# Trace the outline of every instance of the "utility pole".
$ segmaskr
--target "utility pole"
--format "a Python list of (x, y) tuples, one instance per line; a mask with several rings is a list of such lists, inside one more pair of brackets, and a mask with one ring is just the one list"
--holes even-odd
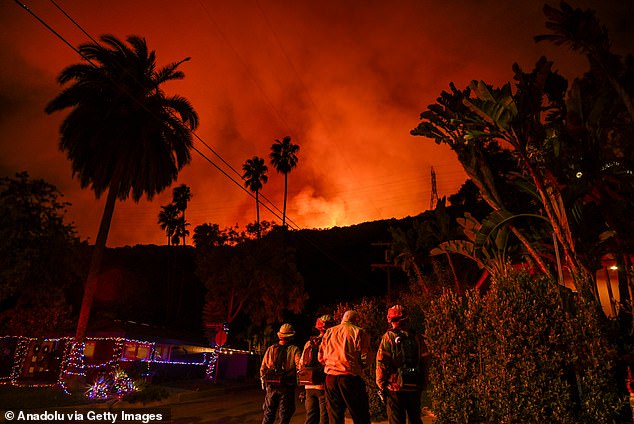
[(438, 201), (438, 197), (436, 181), (436, 175), (433, 165), (431, 168), (431, 188), (430, 205), (429, 210), (434, 210)]
[(371, 264), (371, 270), (380, 269), (386, 271), (387, 275), (387, 285), (386, 300), (388, 304), (391, 304), (391, 269), (398, 267), (392, 263), (389, 247), (393, 244), (384, 242), (383, 243), (379, 242), (380, 243), (372, 243), (373, 246), (385, 246), (384, 255), (384, 263), (379, 263)]

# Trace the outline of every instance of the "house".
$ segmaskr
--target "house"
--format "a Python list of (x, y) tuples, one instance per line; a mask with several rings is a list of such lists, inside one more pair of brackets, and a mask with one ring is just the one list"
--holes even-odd
[(21, 386), (52, 386), (60, 384), (65, 373), (83, 374), (88, 382), (115, 369), (121, 369), (134, 379), (141, 379), (147, 382), (157, 382), (181, 379), (207, 379), (213, 381), (247, 378), (248, 364), (253, 361), (254, 354), (248, 351), (223, 347), (211, 347), (202, 343), (171, 338), (167, 331), (160, 337), (161, 329), (132, 322), (120, 322), (107, 328), (95, 329), (86, 337), (80, 357), (74, 357), (72, 352), (73, 338), (69, 336), (46, 338), (34, 338), (23, 336), (10, 336), (0, 337), (0, 384), (9, 384)]

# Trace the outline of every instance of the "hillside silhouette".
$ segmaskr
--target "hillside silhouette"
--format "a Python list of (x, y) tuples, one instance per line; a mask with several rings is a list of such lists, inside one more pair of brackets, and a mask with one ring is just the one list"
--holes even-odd
[[(125, 328), (128, 334), (141, 336), (145, 333), (160, 333), (163, 337), (184, 338), (205, 343), (201, 314), (207, 290), (196, 274), (196, 249), (192, 246), (137, 245), (107, 249), (104, 260), (104, 273), (95, 298), (95, 308), (89, 326), (89, 333), (101, 332)], [(310, 324), (316, 313), (326, 310), (342, 302), (353, 302), (364, 297), (387, 296), (387, 270), (372, 265), (386, 263), (386, 245), (391, 239), (389, 228), (411, 226), (412, 217), (367, 222), (347, 227), (335, 227), (330, 229), (289, 231), (286, 235), (286, 243), (295, 250), (297, 268), (304, 279), (304, 286), (308, 298), (301, 316), (288, 316), (293, 321), (305, 321), (305, 328), (299, 323), (300, 331), (310, 332)], [(396, 292), (406, 286), (407, 276), (398, 268), (390, 268), (391, 289)], [(237, 320), (236, 326), (245, 325), (244, 321)]]

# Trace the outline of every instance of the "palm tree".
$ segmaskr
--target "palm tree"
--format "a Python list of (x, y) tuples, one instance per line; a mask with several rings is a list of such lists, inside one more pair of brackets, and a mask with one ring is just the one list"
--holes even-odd
[(285, 136), (282, 141), (276, 139), (275, 142), (271, 147), (270, 159), (272, 164), (278, 173), (284, 174), (284, 192), (283, 215), (282, 227), (286, 230), (286, 217), (287, 195), (287, 177), (291, 170), (297, 166), (298, 159), (296, 155), (301, 146), (291, 143), (291, 136)]
[(180, 243), (181, 238), (184, 244), (185, 239), (190, 233), (187, 228), (190, 224), (185, 221), (183, 216), (181, 216), (176, 219), (176, 224), (174, 232), (172, 236), (172, 244), (178, 246)]
[(268, 176), (265, 174), (268, 172), (268, 168), (265, 164), (264, 159), (257, 156), (252, 157), (254, 158), (249, 159), (243, 164), (242, 168), (244, 172), (242, 177), (245, 181), (245, 187), (255, 193), (256, 207), (257, 233), (259, 239), (261, 235), (260, 226), (259, 195), (259, 191), (268, 180)]
[(112, 35), (105, 35), (100, 38), (103, 44), (89, 43), (80, 46), (79, 51), (89, 63), (74, 64), (62, 70), (58, 78), (60, 84), (71, 83), (46, 106), (47, 114), (71, 108), (61, 126), (59, 148), (66, 154), (72, 165), (73, 176), (77, 175), (82, 188), (90, 186), (98, 198), (107, 191), (107, 198), (84, 291), (81, 310), (76, 332), (76, 340), (80, 342), (85, 338), (88, 321), (116, 200), (123, 200), (131, 196), (137, 202), (144, 194), (150, 199), (174, 182), (181, 168), (191, 161), (192, 131), (198, 126), (198, 116), (188, 100), (178, 95), (166, 96), (159, 86), (165, 82), (184, 78), (183, 72), (177, 70), (178, 66), (188, 59), (157, 69), (155, 51), (148, 51), (145, 39), (135, 36), (127, 37), (127, 44)]
[[(182, 223), (183, 226), (187, 225), (185, 218), (185, 211), (187, 207), (188, 202), (191, 200), (192, 196), (190, 188), (187, 185), (183, 184), (173, 189), (173, 202), (178, 210), (182, 213), (181, 217), (183, 222)], [(183, 239), (183, 245), (186, 245), (185, 237), (190, 233), (187, 231), (180, 231)]]
[(161, 211), (158, 216), (158, 222), (162, 230), (166, 232), (168, 242), (168, 246), (172, 244), (172, 238), (175, 232), (178, 224), (178, 218), (179, 211), (177, 207), (173, 202), (169, 204), (161, 207)]

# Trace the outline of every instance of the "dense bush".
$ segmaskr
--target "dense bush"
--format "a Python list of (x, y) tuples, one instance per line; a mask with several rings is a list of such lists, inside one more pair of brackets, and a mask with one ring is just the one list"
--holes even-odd
[(612, 353), (599, 329), (599, 323), (590, 310), (579, 304), (574, 312), (564, 309), (559, 286), (549, 280), (520, 271), (496, 282), (486, 296), (472, 291), (462, 298), (448, 291), (431, 304), (426, 314), (426, 340), (432, 356), (431, 380), (433, 409), (437, 417), (437, 424), (478, 422), (509, 423), (519, 422), (526, 423), (602, 423), (613, 422), (617, 411), (622, 405), (616, 393), (612, 371)]
[(452, 292), (446, 292), (437, 301), (433, 302), (426, 317), (426, 342), (431, 354), (430, 381), (432, 388), (432, 398), (433, 410), (437, 417), (437, 423), (464, 423), (476, 421), (480, 418), (478, 414), (477, 395), (475, 388), (482, 371), (480, 358), (477, 357), (478, 345), (481, 341), (478, 332), (479, 311), (481, 303), (480, 297), (471, 291), (465, 298), (460, 298)]
[(542, 278), (537, 279), (526, 273), (520, 273), (497, 282), (484, 304), (480, 334), (490, 336), (490, 343), (481, 343), (480, 355), (482, 359), (484, 372), (479, 382), (482, 386), (476, 392), (489, 395), (482, 404), (487, 405), (486, 417), (493, 422), (516, 422), (520, 421), (570, 423), (575, 422), (572, 398), (575, 385), (572, 365), (575, 361), (574, 353), (570, 348), (574, 332), (562, 306), (558, 287), (549, 280)]
[(616, 377), (616, 350), (608, 344), (603, 334), (601, 322), (599, 322), (599, 314), (595, 313), (595, 305), (580, 304), (576, 315), (573, 320), (575, 327), (575, 346), (577, 353), (576, 371), (579, 385), (580, 417), (579, 421), (586, 423), (610, 423), (615, 422), (615, 416), (620, 413), (625, 422), (632, 422), (631, 411), (629, 407), (629, 398), (619, 393)]

